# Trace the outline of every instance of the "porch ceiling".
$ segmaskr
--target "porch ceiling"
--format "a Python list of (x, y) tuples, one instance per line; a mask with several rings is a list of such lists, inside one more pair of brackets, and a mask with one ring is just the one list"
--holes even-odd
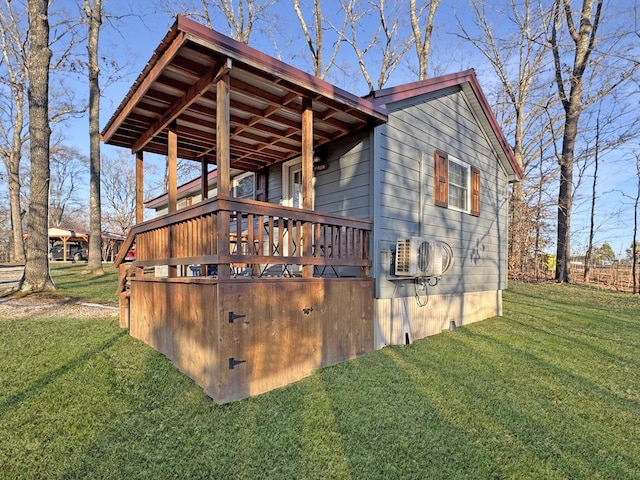
[(383, 123), (387, 120), (387, 111), (370, 100), (358, 97), (186, 18), (180, 15), (102, 132), (103, 141), (108, 144), (129, 148), (134, 152), (143, 151), (167, 155), (168, 126), (175, 122), (178, 140), (178, 158), (216, 163), (216, 80), (226, 72), (230, 73), (230, 129), (231, 167), (243, 170), (255, 170), (299, 155), (302, 147), (301, 118), (304, 103), (311, 99), (314, 121), (314, 148), (339, 137), (371, 125)]

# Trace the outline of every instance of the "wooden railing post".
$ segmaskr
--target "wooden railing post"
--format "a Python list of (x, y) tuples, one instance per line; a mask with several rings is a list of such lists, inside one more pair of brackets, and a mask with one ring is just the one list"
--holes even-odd
[[(217, 248), (218, 254), (230, 254), (230, 212), (227, 210), (221, 210), (218, 215), (218, 225)], [(230, 279), (230, 269), (231, 265), (228, 263), (218, 265), (218, 279)]]
[(129, 328), (130, 324), (130, 292), (126, 285), (127, 280), (126, 279), (128, 267), (125, 263), (121, 263), (118, 267), (118, 273), (119, 285), (123, 285), (122, 290), (118, 292), (119, 302), (119, 326), (122, 328)]

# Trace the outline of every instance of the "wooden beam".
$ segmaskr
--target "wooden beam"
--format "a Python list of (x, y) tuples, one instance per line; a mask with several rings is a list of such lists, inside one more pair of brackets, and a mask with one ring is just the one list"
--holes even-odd
[[(309, 210), (313, 210), (313, 118), (312, 101), (309, 99), (303, 99), (303, 105), (304, 109), (301, 116), (302, 144), (302, 190), (303, 208)], [(309, 257), (312, 255), (312, 223), (306, 222), (303, 228), (303, 240), (304, 256)], [(313, 265), (305, 265), (302, 269), (302, 277), (309, 278), (313, 276)]]
[(204, 200), (208, 198), (208, 192), (209, 188), (208, 183), (208, 164), (203, 157), (201, 161), (201, 200)]
[(186, 110), (216, 82), (218, 78), (224, 75), (230, 67), (230, 60), (220, 68), (220, 63), (216, 62), (213, 66), (209, 68), (195, 84), (191, 86), (179, 100), (147, 129), (133, 145), (132, 150), (136, 152), (142, 149), (148, 142)]
[(102, 136), (103, 142), (108, 143), (111, 138), (138, 103), (172, 60), (177, 54), (188, 38), (184, 32), (181, 32), (162, 55), (151, 70), (125, 104), (118, 115), (109, 126)]
[(136, 153), (136, 224), (142, 223), (144, 220), (144, 190), (143, 186), (144, 180), (144, 173), (143, 152), (141, 151)]
[(218, 197), (228, 197), (230, 194), (230, 76), (228, 72), (219, 78), (217, 82), (216, 111), (216, 160), (218, 171)]
[[(216, 162), (218, 171), (217, 184), (217, 197), (222, 198), (229, 198), (231, 185), (230, 178), (230, 74), (228, 72), (217, 81), (216, 108)], [(230, 252), (230, 211), (221, 211), (218, 215), (218, 225), (217, 250), (218, 254)], [(230, 264), (218, 264), (218, 279), (226, 279), (230, 277)]]
[(168, 172), (168, 213), (174, 213), (177, 209), (177, 130), (175, 122), (169, 127), (168, 138), (167, 158), (168, 166), (167, 165)]
[[(171, 214), (177, 212), (177, 126), (174, 121), (169, 127), (168, 136), (167, 156), (168, 184), (168, 213)], [(173, 241), (172, 236), (172, 228), (166, 229), (169, 237), (167, 244), (169, 247), (168, 257), (172, 257), (174, 252), (172, 250)], [(168, 265), (168, 277), (173, 278), (177, 277), (177, 267), (174, 265)]]

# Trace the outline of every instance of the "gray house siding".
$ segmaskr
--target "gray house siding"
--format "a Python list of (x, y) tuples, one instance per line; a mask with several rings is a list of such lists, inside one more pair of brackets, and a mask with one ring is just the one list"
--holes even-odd
[(361, 132), (332, 143), (322, 154), (326, 155), (327, 169), (315, 173), (315, 211), (327, 213), (340, 214), (356, 218), (371, 219), (370, 180), (370, 143), (367, 132)]
[[(454, 250), (454, 266), (429, 293), (448, 294), (479, 291), (500, 290), (506, 288), (507, 177), (464, 96), (457, 88), (440, 91), (435, 95), (414, 98), (404, 104), (388, 105), (390, 111), (389, 122), (379, 128), (376, 137), (376, 167), (379, 171), (379, 207), (374, 220), (374, 255), (378, 298), (413, 295), (415, 288), (412, 280), (398, 280), (393, 274), (392, 255), (397, 237), (427, 235), (447, 242)], [(481, 209), (480, 217), (434, 205), (434, 153), (437, 149), (481, 170)], [(420, 220), (420, 191), (422, 191), (422, 224)]]
[[(376, 298), (410, 297), (415, 294), (414, 280), (400, 280), (394, 275), (393, 254), (397, 237), (426, 235), (447, 242), (454, 251), (454, 267), (439, 280), (438, 286), (428, 288), (430, 294), (445, 295), (503, 290), (506, 286), (507, 252), (507, 221), (508, 177), (460, 88), (451, 88), (387, 106), (390, 112), (388, 123), (372, 130), (356, 133), (326, 145), (319, 153), (329, 167), (315, 173), (315, 211), (373, 219), (372, 248), (372, 274), (376, 279)], [(479, 217), (434, 205), (434, 153), (436, 149), (481, 170), (481, 205)], [(268, 180), (268, 201), (278, 203), (282, 197), (282, 167), (278, 165), (270, 168)]]
[[(368, 132), (361, 132), (343, 138), (328, 144), (320, 154), (328, 168), (314, 173), (314, 210), (320, 212), (343, 215), (356, 218), (371, 219), (371, 205), (369, 188), (370, 184), (370, 158)], [(278, 164), (269, 168), (267, 195), (268, 201), (272, 203), (279, 203), (282, 198), (282, 166)]]

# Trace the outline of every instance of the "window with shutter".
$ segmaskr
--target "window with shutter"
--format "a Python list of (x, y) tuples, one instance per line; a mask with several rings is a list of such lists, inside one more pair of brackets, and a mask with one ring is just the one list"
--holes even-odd
[(469, 165), (441, 151), (436, 150), (434, 157), (434, 202), (436, 206), (442, 207), (465, 212), (475, 216), (480, 216), (480, 170)]

